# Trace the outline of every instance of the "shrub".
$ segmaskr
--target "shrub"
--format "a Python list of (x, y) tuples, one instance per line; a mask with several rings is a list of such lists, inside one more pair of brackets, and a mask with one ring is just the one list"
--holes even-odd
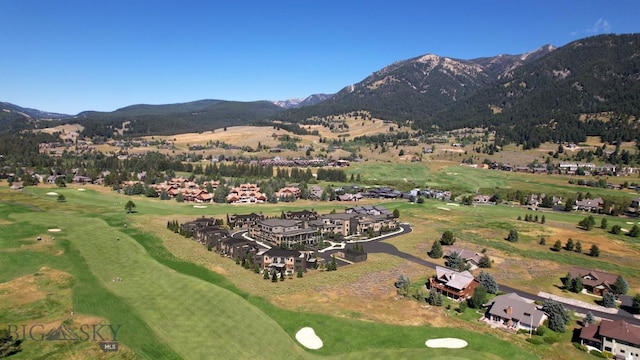
[(588, 352), (588, 348), (584, 345), (581, 344), (577, 342), (572, 342), (573, 346), (582, 351)]
[(547, 335), (543, 337), (545, 343), (550, 344), (556, 343), (560, 341), (559, 336), (556, 334), (552, 333), (548, 333)]
[(544, 336), (545, 332), (546, 334), (548, 329), (546, 326), (542, 325), (543, 326), (539, 326), (536, 331), (536, 334), (540, 336)]
[(537, 345), (541, 345), (545, 342), (541, 339), (543, 338), (535, 337), (530, 337), (532, 338), (527, 338), (526, 341), (532, 344)]
[(589, 350), (589, 354), (593, 355), (600, 358), (607, 358), (607, 356), (601, 352), (595, 349), (594, 349), (590, 351)]

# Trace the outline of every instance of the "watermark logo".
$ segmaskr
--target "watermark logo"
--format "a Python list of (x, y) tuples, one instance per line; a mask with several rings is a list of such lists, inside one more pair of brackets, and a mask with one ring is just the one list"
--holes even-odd
[(102, 350), (106, 352), (118, 351), (118, 345), (117, 336), (122, 324), (81, 324), (77, 329), (73, 329), (62, 323), (57, 327), (45, 332), (45, 326), (41, 324), (23, 325), (11, 324), (7, 326), (7, 333), (14, 339), (22, 341), (90, 341), (97, 342)]

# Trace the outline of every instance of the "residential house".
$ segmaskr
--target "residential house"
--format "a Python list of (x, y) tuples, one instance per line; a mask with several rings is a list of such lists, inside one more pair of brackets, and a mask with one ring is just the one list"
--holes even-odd
[(320, 200), (322, 197), (324, 191), (323, 190), (320, 186), (316, 185), (312, 185), (309, 189), (309, 195), (310, 199), (315, 200)]
[(436, 266), (436, 276), (430, 278), (427, 284), (428, 289), (434, 289), (438, 292), (452, 299), (460, 301), (464, 300), (472, 296), (475, 289), (479, 283), (469, 271), (459, 272), (439, 266)]
[(249, 213), (251, 214), (239, 214), (227, 215), (227, 224), (231, 229), (240, 228), (247, 228), (253, 225), (257, 224), (257, 222), (264, 219), (264, 214)]
[(577, 201), (575, 203), (574, 209), (577, 210), (590, 211), (597, 211), (603, 208), (604, 202), (605, 201), (601, 198), (597, 198), (593, 199), (585, 199)]
[(483, 256), (483, 255), (466, 249), (449, 247), (446, 251), (443, 258), (448, 259), (454, 252), (458, 254), (465, 262), (465, 263), (469, 265), (470, 270), (473, 270), (479, 267), (480, 260)]
[(603, 319), (599, 325), (591, 324), (587, 324), (581, 329), (579, 337), (582, 345), (593, 347), (601, 351), (611, 352), (617, 359), (640, 359), (640, 327), (630, 324), (623, 320), (611, 320)]
[(193, 239), (205, 245), (210, 244), (214, 245), (217, 240), (224, 238), (229, 237), (229, 231), (217, 225), (209, 226), (195, 228), (193, 232)]
[(296, 187), (284, 187), (276, 192), (274, 195), (279, 199), (283, 199), (287, 198), (292, 199), (299, 199), (301, 195), (301, 191), (300, 188)]
[(492, 197), (487, 195), (476, 195), (473, 200), (475, 204), (494, 204), (496, 203), (491, 201)]
[(256, 240), (265, 242), (278, 247), (284, 247), (290, 249), (297, 245), (313, 245), (317, 244), (316, 233), (317, 229), (310, 227), (308, 222), (304, 220), (272, 219), (265, 219), (257, 222), (256, 225), (251, 227), (249, 232), (251, 237)]
[(284, 274), (291, 274), (300, 270), (305, 272), (309, 264), (315, 262), (312, 253), (303, 251), (274, 248), (265, 250), (262, 250), (256, 254), (254, 262), (260, 265), (261, 268), (266, 269)]
[(225, 238), (216, 239), (215, 244), (216, 252), (231, 258), (234, 259), (241, 259), (249, 257), (252, 258), (258, 253), (259, 249), (255, 243), (242, 238), (223, 237)]
[(616, 281), (618, 276), (607, 272), (588, 269), (587, 268), (573, 267), (569, 272), (572, 278), (581, 278), (583, 286), (586, 291), (595, 295), (602, 296), (606, 291), (613, 292), (612, 286)]
[(243, 203), (263, 203), (268, 199), (264, 193), (260, 192), (260, 188), (255, 184), (241, 184), (240, 186), (232, 188), (229, 193), (226, 199), (228, 203), (234, 203), (238, 204)]
[(516, 331), (520, 329), (530, 331), (534, 331), (547, 320), (547, 315), (537, 307), (533, 300), (523, 298), (515, 293), (510, 293), (498, 296), (488, 303), (484, 305), (487, 309), (485, 318), (490, 321), (505, 326), (509, 329)]

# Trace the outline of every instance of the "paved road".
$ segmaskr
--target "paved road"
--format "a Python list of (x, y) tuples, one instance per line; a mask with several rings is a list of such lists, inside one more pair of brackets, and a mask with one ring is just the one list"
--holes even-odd
[[(399, 257), (420, 265), (433, 269), (439, 265), (425, 259), (400, 251), (394, 245), (381, 241), (412, 232), (412, 229), (410, 225), (401, 224), (402, 232), (382, 236), (375, 239), (361, 242), (366, 253), (384, 253)], [(563, 304), (565, 309), (584, 314), (590, 311), (594, 316), (614, 320), (624, 320), (632, 324), (640, 326), (640, 319), (635, 318), (632, 314), (625, 310), (625, 308), (630, 308), (630, 297), (626, 296), (622, 297), (623, 307), (615, 314), (593, 310), (570, 304)], [(504, 285), (499, 285), (500, 291), (508, 293), (515, 293), (522, 297), (538, 301), (543, 301), (547, 299), (528, 292)], [(333, 250), (318, 254), (329, 262), (332, 254), (341, 250)], [(335, 258), (339, 265), (349, 265), (337, 258)], [(236, 232), (232, 236), (242, 236), (242, 232)]]

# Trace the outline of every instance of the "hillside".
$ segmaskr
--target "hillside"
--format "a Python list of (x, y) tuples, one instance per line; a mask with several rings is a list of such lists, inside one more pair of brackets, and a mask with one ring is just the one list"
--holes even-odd
[(202, 100), (193, 102), (168, 105), (136, 105), (127, 107), (111, 112), (84, 112), (73, 118), (65, 119), (65, 123), (79, 123), (84, 126), (83, 136), (99, 136), (110, 137), (116, 129), (126, 127), (125, 135), (139, 136), (144, 135), (166, 135), (213, 130), (230, 126), (246, 125), (261, 119), (272, 116), (283, 109), (269, 101), (242, 102), (215, 100)]
[(604, 35), (578, 40), (557, 49), (547, 45), (529, 53), (518, 55), (505, 55), (469, 60), (459, 60), (430, 54), (395, 63), (384, 68), (356, 84), (347, 87), (330, 99), (318, 105), (286, 111), (280, 115), (281, 120), (300, 121), (313, 116), (323, 117), (360, 110), (368, 111), (375, 117), (400, 123), (410, 120), (415, 128), (426, 130), (446, 130), (481, 127), (496, 131), (499, 145), (514, 142), (527, 148), (536, 147), (546, 141), (581, 142), (588, 136), (603, 136), (603, 140), (610, 143), (635, 140), (638, 136), (636, 120), (640, 112), (640, 34)]

